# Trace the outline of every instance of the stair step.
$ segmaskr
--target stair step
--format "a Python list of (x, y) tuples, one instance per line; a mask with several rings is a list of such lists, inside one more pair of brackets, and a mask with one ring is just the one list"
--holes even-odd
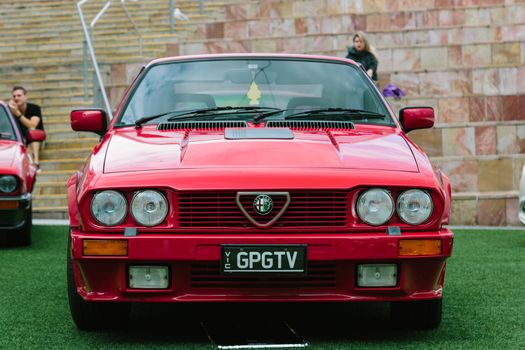
[(42, 182), (37, 180), (35, 187), (33, 190), (33, 194), (36, 195), (50, 195), (63, 194), (67, 194), (67, 188), (66, 183), (60, 182), (55, 182), (51, 181), (47, 182)]
[(45, 148), (41, 151), (41, 155), (40, 156), (41, 162), (49, 160), (49, 161), (54, 160), (65, 158), (82, 158), (85, 160), (92, 151), (94, 147), (81, 147), (79, 148), (72, 148), (56, 149), (48, 152)]
[(68, 210), (67, 206), (51, 207), (45, 206), (40, 207), (33, 207), (33, 219), (69, 219)]
[(86, 148), (90, 147), (93, 148), (99, 142), (99, 138), (85, 137), (87, 138), (70, 139), (66, 138), (62, 139), (54, 139), (56, 140), (50, 139), (46, 140), (46, 144), (45, 146), (46, 150), (53, 150), (67, 148), (69, 147), (74, 148)]
[(47, 194), (43, 195), (37, 194), (33, 198), (33, 208), (46, 207), (67, 207), (67, 194)]
[(82, 158), (67, 158), (65, 159), (41, 160), (40, 165), (42, 171), (63, 170), (69, 170), (72, 172), (81, 168), (82, 164), (86, 161)]
[(44, 170), (37, 174), (37, 182), (61, 182), (66, 186), (68, 180), (75, 171), (73, 170)]
[(53, 129), (55, 130), (46, 128), (46, 139), (49, 140), (73, 139), (92, 139), (95, 134), (94, 133), (86, 132), (77, 132), (72, 130), (71, 128), (67, 129), (57, 129), (59, 130)]

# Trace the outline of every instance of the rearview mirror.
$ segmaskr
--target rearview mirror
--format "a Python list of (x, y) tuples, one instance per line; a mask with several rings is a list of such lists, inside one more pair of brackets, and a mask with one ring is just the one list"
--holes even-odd
[(400, 110), (399, 115), (399, 120), (404, 131), (407, 133), (412, 130), (429, 128), (433, 127), (434, 123), (434, 112), (432, 107), (405, 107)]
[(108, 121), (106, 112), (101, 109), (80, 109), (74, 110), (70, 113), (71, 126), (74, 131), (87, 131), (96, 133), (102, 137), (107, 130)]

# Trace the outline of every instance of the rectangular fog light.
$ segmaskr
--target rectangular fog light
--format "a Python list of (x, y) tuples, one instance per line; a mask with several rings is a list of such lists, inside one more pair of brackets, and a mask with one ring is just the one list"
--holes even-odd
[(169, 270), (167, 266), (129, 266), (129, 284), (130, 288), (145, 289), (164, 289), (168, 288), (169, 284)]
[(392, 287), (396, 286), (397, 282), (397, 264), (359, 264), (357, 270), (357, 276), (358, 274), (357, 283), (358, 287)]

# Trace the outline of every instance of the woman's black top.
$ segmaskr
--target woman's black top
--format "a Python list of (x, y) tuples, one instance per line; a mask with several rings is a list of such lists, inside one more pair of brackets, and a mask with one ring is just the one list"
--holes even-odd
[(377, 74), (378, 60), (371, 52), (367, 51), (356, 51), (355, 47), (351, 47), (348, 51), (346, 58), (351, 59), (363, 65), (363, 66), (367, 72), (371, 68), (373, 72), (372, 78), (374, 81), (378, 81)]

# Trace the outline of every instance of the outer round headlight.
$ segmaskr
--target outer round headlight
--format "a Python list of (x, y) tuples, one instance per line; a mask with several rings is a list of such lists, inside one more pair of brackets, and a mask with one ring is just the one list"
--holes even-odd
[(429, 194), (424, 191), (416, 189), (404, 191), (397, 199), (397, 211), (400, 219), (409, 224), (414, 225), (421, 224), (429, 218), (433, 211), (433, 203)]
[(6, 193), (14, 192), (17, 188), (18, 182), (16, 177), (11, 175), (6, 175), (4, 176), (0, 176), (0, 191)]
[(392, 217), (394, 210), (394, 205), (393, 200), (389, 192), (383, 189), (378, 188), (374, 188), (366, 191), (361, 194), (357, 201), (357, 211), (359, 218), (368, 224), (376, 226), (384, 224)]
[(131, 203), (131, 211), (133, 216), (138, 223), (145, 226), (154, 226), (160, 224), (166, 217), (168, 210), (167, 200), (160, 192), (152, 190), (146, 190), (135, 193)]
[(95, 194), (91, 202), (91, 212), (94, 218), (100, 223), (107, 226), (114, 226), (120, 224), (125, 218), (127, 210), (127, 203), (125, 197), (119, 192), (112, 190), (105, 190), (107, 191), (102, 191)]

